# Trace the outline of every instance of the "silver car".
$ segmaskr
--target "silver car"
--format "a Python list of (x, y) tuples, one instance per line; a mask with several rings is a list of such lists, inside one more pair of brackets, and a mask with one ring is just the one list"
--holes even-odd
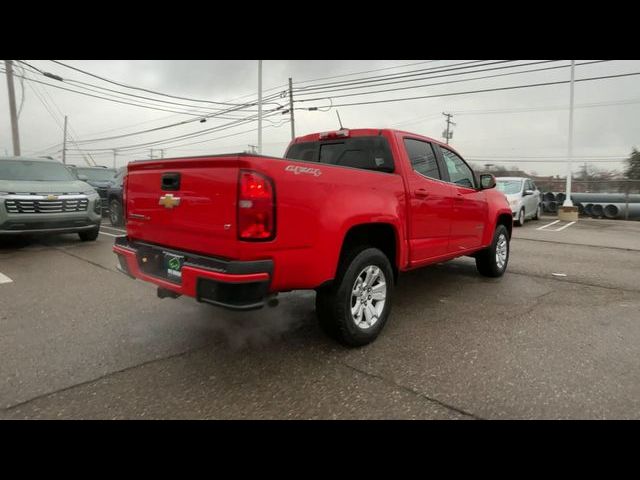
[(527, 219), (539, 220), (542, 211), (541, 206), (542, 197), (541, 193), (531, 179), (523, 177), (496, 177), (496, 188), (505, 195), (511, 208), (515, 225), (522, 226)]
[(82, 181), (77, 180), (62, 164), (54, 160), (42, 158), (10, 157), (0, 157), (0, 240), (7, 235), (46, 233), (78, 233), (82, 241), (92, 241), (98, 237), (101, 219), (101, 205), (100, 198), (94, 188)]

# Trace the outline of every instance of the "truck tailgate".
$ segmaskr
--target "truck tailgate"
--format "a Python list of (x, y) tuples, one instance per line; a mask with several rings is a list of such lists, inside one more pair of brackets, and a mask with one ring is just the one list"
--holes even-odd
[(139, 240), (192, 252), (230, 258), (237, 254), (236, 210), (239, 166), (238, 156), (228, 155), (196, 158), (173, 159), (145, 162), (129, 163), (126, 186), (127, 235), (133, 240)]

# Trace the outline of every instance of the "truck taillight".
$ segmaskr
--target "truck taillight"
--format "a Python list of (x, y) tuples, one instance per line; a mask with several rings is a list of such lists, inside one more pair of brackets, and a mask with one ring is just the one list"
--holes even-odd
[(240, 170), (238, 184), (238, 237), (242, 240), (269, 240), (274, 238), (275, 232), (275, 194), (273, 185), (271, 180), (265, 176), (256, 172), (247, 170)]

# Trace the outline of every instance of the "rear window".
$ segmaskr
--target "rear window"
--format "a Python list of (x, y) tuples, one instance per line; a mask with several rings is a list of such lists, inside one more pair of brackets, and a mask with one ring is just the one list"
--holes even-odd
[(287, 159), (315, 162), (361, 169), (389, 172), (394, 172), (394, 163), (387, 140), (380, 136), (372, 136), (368, 137), (358, 137), (342, 139), (334, 139), (322, 141), (298, 143), (291, 146), (285, 155)]

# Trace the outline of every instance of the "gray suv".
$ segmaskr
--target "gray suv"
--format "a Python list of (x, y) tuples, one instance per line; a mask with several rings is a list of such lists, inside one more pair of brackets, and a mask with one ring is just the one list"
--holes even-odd
[(86, 183), (78, 180), (60, 163), (55, 160), (43, 158), (11, 157), (0, 157), (0, 239), (7, 235), (42, 233), (78, 233), (82, 241), (95, 241), (99, 233), (101, 218), (101, 205), (100, 198), (95, 189)]

